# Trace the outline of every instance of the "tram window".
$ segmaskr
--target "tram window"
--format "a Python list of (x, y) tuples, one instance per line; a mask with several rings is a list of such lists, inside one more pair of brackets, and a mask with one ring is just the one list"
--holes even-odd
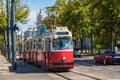
[(50, 40), (48, 39), (49, 40), (45, 40), (45, 49), (48, 53), (50, 50)]
[(27, 50), (29, 50), (29, 45), (27, 43)]
[(42, 44), (41, 49), (44, 50), (44, 46)]
[(68, 38), (59, 38), (59, 50), (61, 50), (72, 49), (72, 40), (71, 40)]
[(53, 46), (53, 49), (56, 50), (58, 49), (58, 39), (53, 39), (53, 44), (52, 42)]
[(25, 50), (25, 46), (26, 47), (24, 43), (23, 45), (23, 50)]
[(44, 39), (41, 44), (41, 49), (44, 50)]
[(30, 46), (30, 50), (32, 50), (32, 42), (31, 40)]
[(32, 47), (34, 51), (35, 49), (35, 42), (33, 40)]
[(60, 35), (68, 35), (68, 32), (58, 32), (55, 34)]
[(38, 50), (39, 49), (41, 49), (41, 44), (39, 42), (37, 45)]

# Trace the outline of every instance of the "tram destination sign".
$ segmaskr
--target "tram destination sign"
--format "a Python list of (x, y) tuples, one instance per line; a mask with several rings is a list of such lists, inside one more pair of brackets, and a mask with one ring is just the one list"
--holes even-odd
[(68, 32), (58, 32), (55, 34), (60, 35), (68, 35)]

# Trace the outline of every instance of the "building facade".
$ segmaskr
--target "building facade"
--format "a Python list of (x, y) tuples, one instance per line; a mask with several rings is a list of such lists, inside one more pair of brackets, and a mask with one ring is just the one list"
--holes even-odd
[(34, 36), (36, 36), (36, 33), (37, 29), (35, 28), (28, 28), (28, 30), (24, 32), (24, 40), (27, 40), (33, 37)]

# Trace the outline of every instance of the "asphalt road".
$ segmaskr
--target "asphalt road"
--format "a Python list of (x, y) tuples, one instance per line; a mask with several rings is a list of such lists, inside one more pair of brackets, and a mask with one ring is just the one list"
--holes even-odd
[(109, 65), (105, 66), (102, 64), (96, 64), (96, 66), (93, 62), (93, 58), (92, 57), (80, 58), (75, 58), (75, 67), (69, 71), (65, 72), (64, 71), (60, 72), (48, 72), (43, 70), (39, 67), (34, 66), (30, 64), (25, 63), (25, 65), (24, 66), (20, 64), (18, 65), (17, 70), (13, 71), (11, 70), (11, 66), (7, 61), (6, 63), (6, 59), (4, 57), (0, 56), (1, 60), (0, 58), (0, 80), (120, 80), (120, 65)]
[(93, 57), (86, 57), (82, 58), (75, 58), (75, 69), (77, 69), (77, 70), (82, 72), (87, 73), (98, 75), (103, 76), (108, 80), (120, 80), (120, 65), (119, 64), (109, 65), (98, 64), (94, 64), (93, 59)]

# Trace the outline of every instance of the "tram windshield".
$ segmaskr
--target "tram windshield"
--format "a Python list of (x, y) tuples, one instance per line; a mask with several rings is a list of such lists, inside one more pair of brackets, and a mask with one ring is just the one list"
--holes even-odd
[(53, 39), (53, 49), (56, 50), (65, 50), (72, 49), (72, 40), (69, 38), (60, 38), (56, 39)]

